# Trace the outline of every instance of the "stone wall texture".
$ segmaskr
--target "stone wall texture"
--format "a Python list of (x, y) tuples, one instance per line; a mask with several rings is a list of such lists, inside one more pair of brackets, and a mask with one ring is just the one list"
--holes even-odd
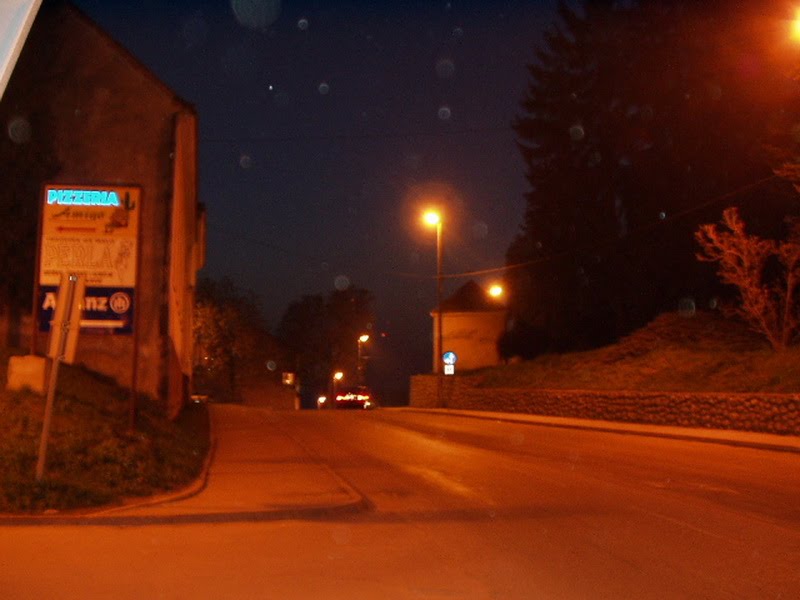
[(800, 436), (800, 394), (724, 393), (696, 393), (524, 389), (480, 387), (467, 377), (442, 377), (441, 402), (439, 396), (437, 377), (432, 375), (419, 375), (411, 377), (410, 402), (411, 407), (498, 411), (570, 418), (591, 419), (645, 424), (757, 432)]

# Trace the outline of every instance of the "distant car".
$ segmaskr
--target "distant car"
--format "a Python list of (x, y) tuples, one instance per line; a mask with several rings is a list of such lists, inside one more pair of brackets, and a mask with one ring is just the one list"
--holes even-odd
[(370, 409), (376, 407), (376, 400), (371, 390), (366, 386), (344, 387), (335, 394), (334, 403), (333, 407), (337, 409)]

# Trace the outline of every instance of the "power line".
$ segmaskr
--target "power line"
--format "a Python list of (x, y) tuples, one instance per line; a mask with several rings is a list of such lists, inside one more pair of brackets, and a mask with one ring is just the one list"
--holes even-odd
[[(590, 245), (574, 248), (525, 262), (480, 270), (442, 275), (446, 279), (456, 279), (503, 272), (544, 263), (578, 253), (588, 252), (606, 246), (619, 243), (621, 241), (619, 237), (609, 237), (604, 240)], [(628, 238), (642, 235), (664, 224), (675, 221), (687, 215), (701, 210), (726, 199), (733, 197), (762, 185), (779, 177), (773, 174), (701, 203), (659, 220), (659, 222), (642, 228), (631, 234)], [(435, 276), (397, 272), (396, 275), (405, 277), (425, 279), (435, 279)]]
[(201, 143), (219, 144), (272, 143), (308, 141), (370, 140), (383, 140), (422, 137), (444, 137), (458, 135), (465, 135), (495, 133), (514, 131), (511, 125), (457, 129), (444, 129), (440, 131), (388, 132), (362, 133), (344, 133), (309, 135), (265, 136), (237, 137), (209, 137), (200, 139)]

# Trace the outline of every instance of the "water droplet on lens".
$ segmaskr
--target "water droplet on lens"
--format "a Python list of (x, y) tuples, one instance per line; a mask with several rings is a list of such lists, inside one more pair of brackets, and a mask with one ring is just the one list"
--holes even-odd
[(334, 282), (334, 286), (337, 290), (342, 291), (347, 290), (350, 286), (350, 280), (346, 275), (340, 275), (335, 278)]
[(585, 134), (583, 127), (580, 124), (576, 124), (570, 127), (569, 132), (570, 138), (574, 141), (579, 141), (584, 138)]
[(281, 10), (281, 4), (280, 0), (231, 0), (231, 6), (238, 22), (244, 26), (252, 29), (265, 30), (277, 20)]
[(283, 107), (287, 106), (290, 102), (290, 97), (286, 92), (282, 91), (278, 91), (273, 97), (273, 102), (276, 106)]
[(693, 317), (696, 313), (696, 306), (694, 298), (688, 297), (680, 299), (679, 304), (679, 314), (683, 317)]
[(458, 39), (459, 38), (463, 37), (464, 33), (463, 29), (460, 27), (455, 27), (452, 33), (453, 37)]
[(330, 92), (330, 88), (329, 84), (325, 82), (321, 82), (318, 87), (318, 90), (321, 95), (326, 95)]
[(441, 106), (438, 111), (438, 119), (445, 121), (450, 119), (452, 115), (451, 110), (448, 106)]
[(667, 216), (666, 212), (662, 211), (659, 214), (659, 219), (661, 220), (665, 220)]
[(28, 120), (22, 117), (15, 117), (8, 123), (7, 130), (9, 138), (16, 144), (24, 144), (30, 141), (32, 134), (31, 126)]
[(309, 27), (309, 23), (307, 19), (304, 17), (299, 19), (297, 24), (298, 28), (302, 31), (306, 31)]
[(277, 369), (277, 365), (275, 361), (271, 360), (269, 361), (268, 361), (266, 366), (269, 371), (274, 371)]
[(245, 169), (249, 169), (252, 165), (252, 160), (250, 156), (246, 154), (242, 154), (240, 157), (239, 162), (241, 168)]
[(453, 77), (455, 70), (455, 64), (451, 59), (447, 58), (442, 58), (437, 61), (436, 66), (436, 72), (439, 78), (443, 79), (447, 79)]
[(473, 224), (473, 235), (478, 239), (484, 239), (488, 236), (489, 228), (485, 222), (480, 221)]

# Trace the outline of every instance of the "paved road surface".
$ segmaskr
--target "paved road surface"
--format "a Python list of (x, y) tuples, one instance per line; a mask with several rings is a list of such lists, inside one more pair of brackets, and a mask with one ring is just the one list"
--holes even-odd
[(158, 506), (132, 508), (76, 523), (0, 525), (0, 598), (396, 598), (400, 599), (663, 598), (800, 598), (800, 454), (645, 436), (562, 428), (389, 409), (370, 412), (276, 412), (222, 406), (215, 415), (220, 444), (206, 489), (194, 497)]

